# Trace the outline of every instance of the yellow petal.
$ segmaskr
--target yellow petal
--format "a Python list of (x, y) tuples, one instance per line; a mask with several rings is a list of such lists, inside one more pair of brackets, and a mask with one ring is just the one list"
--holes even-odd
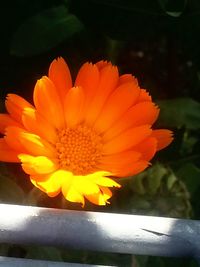
[(105, 187), (100, 187), (100, 189), (99, 193), (95, 194), (87, 195), (85, 196), (88, 200), (94, 204), (102, 206), (107, 205), (105, 204), (109, 203), (108, 200), (110, 197), (111, 199), (112, 193), (109, 188)]
[(108, 176), (113, 174), (112, 173), (103, 171), (97, 171), (97, 172), (90, 174), (86, 176), (87, 178), (88, 179), (92, 181), (92, 182), (102, 186), (111, 187), (120, 187), (120, 185), (111, 179), (104, 176)]
[(47, 174), (56, 171), (56, 169), (58, 169), (59, 164), (55, 162), (57, 161), (48, 158), (44, 156), (33, 157), (33, 156), (26, 154), (21, 154), (18, 156), (22, 163), (22, 167), (25, 172), (30, 175), (43, 174)]
[(105, 177), (100, 177), (95, 180), (98, 185), (106, 187), (116, 187), (120, 188), (122, 186), (113, 180), (109, 178)]
[(64, 180), (66, 184), (68, 179), (69, 180), (70, 180), (72, 176), (72, 174), (66, 171), (62, 170), (58, 170), (50, 174), (40, 175), (31, 176), (31, 182), (37, 187), (41, 190), (46, 193), (51, 197), (58, 195), (60, 193), (63, 182)]
[(79, 192), (84, 195), (94, 194), (99, 192), (99, 187), (93, 182), (88, 179), (87, 180), (87, 175), (85, 176), (75, 176), (74, 178), (73, 185), (77, 190)]
[(62, 189), (62, 192), (64, 196), (67, 200), (71, 202), (82, 203), (82, 206), (84, 206), (85, 202), (83, 195), (79, 192), (73, 187), (71, 187), (66, 191), (64, 190), (64, 186)]

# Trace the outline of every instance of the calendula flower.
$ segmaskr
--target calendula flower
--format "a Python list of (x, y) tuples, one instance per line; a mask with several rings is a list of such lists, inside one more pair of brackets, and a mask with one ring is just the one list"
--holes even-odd
[(98, 205), (105, 205), (112, 194), (110, 187), (121, 187), (113, 178), (124, 177), (137, 174), (145, 169), (156, 152), (170, 144), (172, 140), (172, 132), (164, 129), (152, 130), (152, 126), (159, 114), (159, 109), (152, 101), (151, 97), (145, 90), (140, 88), (136, 79), (131, 74), (119, 75), (117, 67), (106, 61), (101, 61), (95, 64), (86, 63), (80, 68), (73, 87), (69, 69), (66, 63), (61, 57), (51, 63), (48, 76), (42, 77), (35, 85), (33, 96), (34, 106), (20, 96), (13, 94), (8, 94), (5, 103), (8, 114), (0, 114), (0, 130), (4, 137), (0, 139), (0, 161), (13, 162), (20, 162), (24, 172), (28, 174), (32, 183), (51, 197), (56, 196), (61, 192), (68, 201), (77, 202), (84, 204), (85, 198)]

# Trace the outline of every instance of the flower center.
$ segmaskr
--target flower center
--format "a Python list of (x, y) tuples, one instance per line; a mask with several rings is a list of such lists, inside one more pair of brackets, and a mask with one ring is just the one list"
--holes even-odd
[(59, 161), (61, 168), (65, 169), (71, 172), (76, 175), (83, 175), (91, 173), (95, 169), (97, 162), (101, 157), (101, 153), (102, 141), (100, 136), (92, 129), (84, 125), (80, 125), (75, 128), (66, 128), (58, 131), (58, 142), (55, 144), (57, 152), (57, 157)]

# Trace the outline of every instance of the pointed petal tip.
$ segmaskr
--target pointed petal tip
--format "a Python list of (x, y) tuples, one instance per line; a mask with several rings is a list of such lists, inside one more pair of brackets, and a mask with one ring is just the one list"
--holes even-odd
[(157, 151), (161, 150), (165, 148), (171, 144), (174, 138), (174, 134), (173, 131), (166, 129), (157, 129), (152, 131), (152, 137), (156, 138), (158, 143), (157, 146)]

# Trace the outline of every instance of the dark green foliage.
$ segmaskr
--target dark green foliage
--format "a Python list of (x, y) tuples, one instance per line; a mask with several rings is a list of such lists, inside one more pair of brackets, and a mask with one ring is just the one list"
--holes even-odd
[(168, 127), (177, 128), (185, 126), (188, 129), (194, 130), (198, 130), (200, 127), (200, 103), (190, 98), (174, 98), (176, 99), (165, 100), (159, 101), (157, 102), (161, 110), (159, 119), (161, 123), (168, 126)]
[(70, 14), (65, 6), (60, 6), (58, 7), (52, 8), (44, 11), (28, 19), (19, 27), (14, 36), (11, 45), (11, 54), (19, 56), (31, 56), (36, 55), (49, 50), (59, 44), (66, 39), (71, 37), (78, 32), (84, 27), (79, 20), (74, 15)]

